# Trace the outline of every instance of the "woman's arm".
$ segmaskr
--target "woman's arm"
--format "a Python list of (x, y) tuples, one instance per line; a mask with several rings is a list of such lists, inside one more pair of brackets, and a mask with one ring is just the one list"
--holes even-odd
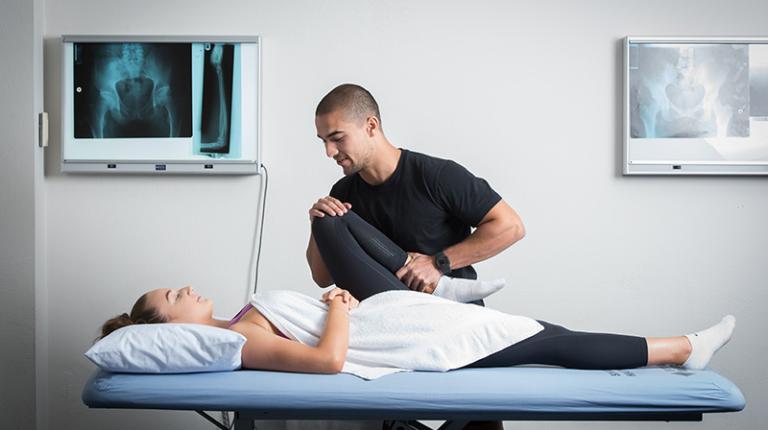
[(349, 329), (348, 311), (352, 303), (342, 295), (337, 295), (329, 299), (329, 308), (324, 330), (317, 345), (313, 347), (283, 338), (267, 331), (256, 324), (245, 322), (239, 322), (231, 327), (245, 336), (247, 340), (242, 352), (242, 368), (296, 372), (319, 373), (336, 373), (340, 372), (344, 364), (348, 347)]

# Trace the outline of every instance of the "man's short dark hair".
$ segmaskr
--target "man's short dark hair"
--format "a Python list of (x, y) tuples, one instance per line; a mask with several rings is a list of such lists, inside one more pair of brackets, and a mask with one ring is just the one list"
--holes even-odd
[(363, 121), (371, 116), (375, 116), (381, 124), (381, 118), (378, 105), (369, 91), (359, 85), (353, 84), (342, 84), (330, 91), (319, 103), (316, 109), (315, 116), (324, 115), (335, 111), (342, 110), (346, 112), (349, 116), (358, 121)]

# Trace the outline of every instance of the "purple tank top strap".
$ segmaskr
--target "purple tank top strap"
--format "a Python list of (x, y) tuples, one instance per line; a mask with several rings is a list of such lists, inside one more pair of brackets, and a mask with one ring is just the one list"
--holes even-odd
[(239, 321), (253, 306), (249, 303), (248, 303), (238, 312), (236, 316), (231, 319), (227, 326), (231, 326)]
[[(253, 308), (253, 306), (249, 303), (247, 304), (246, 304), (228, 324), (228, 326), (231, 326), (238, 322), (249, 310)], [(278, 336), (291, 340), (288, 337), (279, 331), (277, 333)]]

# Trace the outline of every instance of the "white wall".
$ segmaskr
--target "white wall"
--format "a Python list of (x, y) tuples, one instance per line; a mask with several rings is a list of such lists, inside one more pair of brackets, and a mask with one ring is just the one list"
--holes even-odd
[[(220, 315), (230, 316), (243, 301), (259, 178), (76, 176), (59, 173), (60, 35), (65, 34), (258, 34), (263, 36), (263, 155), (271, 175), (263, 251), (260, 289), (288, 288), (318, 295), (303, 259), (309, 228), (306, 210), (341, 175), (338, 167), (326, 160), (314, 130), (313, 111), (321, 96), (340, 82), (356, 82), (368, 87), (380, 102), (386, 135), (398, 146), (455, 159), (491, 183), (522, 216), (529, 232), (524, 241), (478, 268), (481, 277), (507, 277), (510, 286), (488, 302), (490, 306), (587, 330), (600, 330), (654, 336), (683, 334), (715, 323), (726, 312), (738, 317), (736, 336), (710, 365), (740, 385), (751, 406), (743, 413), (706, 416), (703, 424), (674, 424), (679, 429), (757, 428), (768, 414), (754, 406), (767, 402), (764, 387), (768, 382), (761, 358), (768, 353), (768, 341), (757, 333), (768, 323), (763, 312), (768, 274), (763, 252), (768, 246), (767, 178), (628, 178), (620, 176), (621, 126), (621, 39), (627, 35), (764, 35), (768, 3), (758, 1), (702, 2), (541, 1), (537, 2), (355, 1), (235, 2), (60, 0), (46, 5), (45, 101), (54, 122), (47, 163), (50, 422), (61, 428), (210, 428), (194, 413), (89, 410), (79, 402), (82, 385), (95, 368), (82, 356), (105, 319), (126, 310), (140, 293), (153, 287), (192, 284), (216, 301)], [(516, 428), (614, 428), (616, 423), (519, 423)], [(664, 423), (622, 423), (623, 428), (664, 428)]]

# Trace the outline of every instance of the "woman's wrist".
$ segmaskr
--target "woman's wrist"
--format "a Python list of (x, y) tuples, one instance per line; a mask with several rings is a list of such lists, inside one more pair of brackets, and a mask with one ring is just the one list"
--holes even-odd
[(332, 299), (332, 300), (329, 306), (332, 307), (340, 307), (348, 311), (349, 307), (349, 306), (344, 300), (342, 296), (337, 296)]

